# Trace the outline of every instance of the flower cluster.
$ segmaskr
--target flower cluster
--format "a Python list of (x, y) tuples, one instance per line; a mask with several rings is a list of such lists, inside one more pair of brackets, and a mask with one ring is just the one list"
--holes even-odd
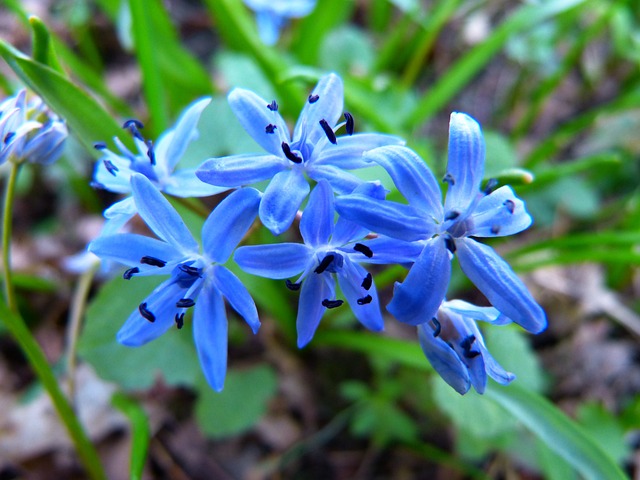
[[(323, 76), (308, 98), (291, 135), (275, 101), (264, 100), (250, 90), (232, 89), (228, 102), (243, 128), (267, 153), (236, 155), (207, 159), (195, 170), (173, 170), (196, 133), (196, 124), (209, 99), (194, 102), (155, 146), (141, 135), (139, 121), (125, 122), (139, 153), (133, 154), (116, 138), (119, 155), (98, 144), (104, 155), (95, 171), (95, 184), (115, 192), (133, 194), (106, 211), (112, 224), (88, 249), (100, 257), (127, 265), (125, 280), (149, 274), (168, 276), (131, 315), (117, 335), (120, 342), (134, 347), (152, 340), (174, 325), (181, 329), (188, 311), (193, 310), (194, 339), (205, 375), (214, 390), (222, 390), (226, 368), (227, 326), (225, 299), (256, 333), (260, 324), (255, 304), (242, 282), (224, 265), (232, 259), (246, 273), (284, 281), (282, 286), (299, 293), (297, 327), (299, 348), (310, 343), (325, 311), (347, 304), (360, 323), (372, 331), (382, 331), (384, 324), (375, 282), (366, 264), (400, 264), (410, 269), (403, 283), (397, 283), (387, 310), (399, 321), (416, 326), (423, 351), (437, 372), (462, 395), (472, 387), (482, 394), (489, 376), (503, 385), (515, 379), (490, 356), (476, 321), (500, 325), (514, 322), (534, 334), (546, 328), (546, 316), (521, 281), (495, 251), (475, 239), (510, 235), (526, 229), (533, 221), (511, 188), (490, 181), (482, 187), (484, 168), (484, 142), (479, 124), (465, 113), (451, 114), (448, 165), (444, 181), (448, 188), (443, 202), (440, 186), (423, 160), (397, 137), (372, 133), (356, 133), (353, 115), (343, 111), (343, 83), (335, 73)], [(209, 214), (202, 230), (202, 249), (162, 193), (180, 197), (212, 195), (232, 188), (232, 192)], [(458, 300), (445, 300), (454, 255), (462, 269), (493, 306), (480, 307)], [(283, 234), (299, 218), (300, 241), (238, 246), (257, 218), (275, 236)], [(385, 169), (408, 204), (386, 200), (386, 189), (378, 182), (366, 182), (351, 171), (377, 165)], [(117, 231), (137, 212), (159, 239)], [(269, 180), (263, 193), (249, 186)]]

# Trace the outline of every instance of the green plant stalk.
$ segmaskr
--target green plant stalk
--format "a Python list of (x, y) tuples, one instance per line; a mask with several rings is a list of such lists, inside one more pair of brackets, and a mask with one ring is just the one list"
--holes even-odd
[(116, 392), (112, 397), (111, 401), (112, 405), (120, 410), (129, 420), (131, 424), (131, 433), (132, 439), (130, 465), (130, 480), (140, 480), (142, 477), (146, 460), (149, 443), (150, 433), (150, 429), (148, 420), (144, 410), (138, 403), (120, 392)]
[(12, 279), (11, 260), (10, 252), (11, 248), (12, 221), (13, 203), (15, 195), (15, 187), (20, 167), (20, 163), (11, 162), (11, 170), (5, 188), (5, 192), (3, 212), (2, 243), (2, 257), (5, 300), (10, 310), (14, 313), (18, 313), (17, 303)]

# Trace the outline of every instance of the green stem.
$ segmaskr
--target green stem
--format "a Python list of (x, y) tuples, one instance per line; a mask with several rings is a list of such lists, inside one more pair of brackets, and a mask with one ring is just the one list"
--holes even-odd
[(15, 187), (20, 167), (19, 163), (11, 162), (11, 168), (5, 191), (4, 207), (3, 212), (2, 245), (3, 280), (4, 280), (5, 298), (7, 304), (10, 310), (14, 313), (18, 312), (14, 289), (12, 279), (12, 275), (10, 255), (11, 243), (13, 202), (15, 195)]

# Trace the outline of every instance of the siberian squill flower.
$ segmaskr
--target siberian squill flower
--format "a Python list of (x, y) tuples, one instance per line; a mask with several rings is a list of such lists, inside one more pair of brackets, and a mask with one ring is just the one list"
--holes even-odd
[[(407, 252), (401, 247), (404, 242), (382, 238), (371, 241), (363, 240), (368, 232), (352, 222), (340, 218), (334, 223), (334, 200), (330, 185), (326, 180), (320, 180), (309, 196), (309, 200), (300, 220), (300, 232), (304, 243), (285, 243), (238, 247), (234, 257), (236, 263), (246, 272), (267, 278), (286, 279), (287, 288), (295, 291), (300, 290), (297, 318), (298, 346), (302, 348), (311, 340), (326, 309), (339, 307), (344, 302), (336, 298), (335, 279), (356, 317), (365, 327), (375, 331), (383, 330), (383, 323), (376, 288), (371, 275), (359, 263), (395, 263), (409, 261), (415, 252)], [(384, 199), (384, 190), (380, 184), (366, 183), (356, 189), (362, 194)], [(298, 276), (294, 282), (288, 279)]]
[[(105, 155), (96, 163), (93, 186), (117, 193), (127, 194), (131, 192), (130, 179), (135, 172), (144, 175), (162, 192), (178, 197), (200, 197), (213, 195), (228, 189), (212, 186), (202, 182), (196, 177), (194, 168), (176, 170), (177, 165), (191, 142), (198, 138), (197, 125), (202, 112), (210, 102), (211, 98), (203, 98), (193, 103), (184, 110), (174, 127), (162, 134), (155, 145), (149, 140), (145, 140), (140, 131), (142, 124), (136, 120), (128, 120), (123, 126), (132, 133), (137, 153), (130, 152), (117, 136), (113, 139), (120, 153), (109, 151), (104, 143), (98, 143), (94, 146)], [(134, 200), (129, 196), (108, 208), (104, 213), (107, 223), (101, 235), (115, 233), (136, 213)]]
[(478, 393), (482, 394), (485, 389), (488, 375), (501, 384), (506, 385), (515, 379), (515, 375), (504, 370), (491, 355), (486, 348), (482, 335), (476, 324), (476, 319), (497, 325), (502, 325), (511, 322), (492, 307), (481, 307), (459, 300), (443, 301), (436, 315), (429, 321), (418, 326), (419, 341), (425, 355), (434, 368), (446, 382), (461, 394), (465, 394), (472, 385)]
[(450, 122), (448, 164), (444, 182), (449, 183), (446, 198), (442, 206), (440, 188), (433, 175), (421, 158), (408, 148), (393, 146), (377, 149), (364, 156), (369, 160), (377, 163), (387, 170), (398, 189), (408, 201), (409, 205), (377, 200), (356, 194), (339, 197), (335, 206), (339, 214), (376, 232), (403, 240), (419, 242), (423, 248), (402, 284), (396, 282), (393, 299), (386, 308), (398, 319), (409, 324), (418, 325), (435, 316), (445, 296), (451, 273), (451, 258), (455, 254), (463, 271), (493, 305), (503, 314), (529, 331), (536, 333), (546, 329), (546, 317), (544, 312), (506, 262), (489, 246), (480, 243), (472, 237), (495, 237), (515, 234), (527, 228), (533, 222), (523, 203), (508, 185), (495, 189), (495, 182), (489, 182), (484, 191), (480, 189), (484, 169), (485, 147), (479, 124), (466, 114), (452, 113)]
[[(326, 179), (336, 193), (349, 193), (364, 181), (344, 170), (366, 168), (371, 164), (362, 160), (363, 152), (383, 145), (404, 143), (396, 137), (379, 134), (354, 134), (353, 116), (345, 112), (345, 122), (338, 123), (343, 109), (343, 81), (335, 74), (328, 74), (320, 79), (302, 111), (291, 138), (286, 123), (279, 113), (277, 103), (266, 101), (251, 91), (237, 88), (230, 92), (228, 99), (231, 108), (244, 128), (259, 145), (266, 150), (267, 154), (243, 154), (209, 159), (202, 164), (196, 173), (201, 180), (213, 185), (232, 188), (271, 179), (264, 193), (260, 206), (259, 215), (262, 222), (273, 234), (278, 235), (289, 228), (300, 206), (309, 193), (310, 187), (305, 175), (316, 181)], [(337, 137), (335, 132), (344, 126), (348, 135)]]
[(280, 34), (280, 30), (284, 27), (290, 18), (299, 18), (308, 15), (315, 8), (316, 0), (244, 0), (244, 3), (256, 13), (256, 18), (260, 39), (267, 45), (274, 45), (278, 39)]
[(260, 192), (251, 188), (239, 189), (230, 195), (217, 206), (206, 220), (202, 229), (203, 251), (176, 211), (146, 176), (135, 173), (130, 176), (135, 205), (139, 214), (158, 239), (136, 234), (123, 233), (107, 236), (101, 236), (89, 245), (89, 250), (103, 259), (116, 261), (129, 267), (122, 277), (127, 280), (137, 276), (170, 275), (139, 306), (130, 316), (117, 334), (117, 340), (127, 346), (140, 346), (160, 336), (172, 326), (182, 327), (187, 310), (193, 307), (193, 334), (200, 362), (209, 384), (218, 392), (223, 389), (227, 360), (227, 321), (224, 299), (240, 314), (255, 333), (260, 325), (255, 304), (247, 290), (233, 273), (222, 265), (226, 262), (257, 216)]
[(53, 163), (61, 156), (68, 133), (65, 123), (59, 117), (49, 110), (39, 97), (34, 97), (27, 103), (26, 96), (26, 90), (22, 89), (15, 96), (5, 99), (0, 105), (0, 165), (8, 160), (18, 163), (27, 162), (47, 165)]

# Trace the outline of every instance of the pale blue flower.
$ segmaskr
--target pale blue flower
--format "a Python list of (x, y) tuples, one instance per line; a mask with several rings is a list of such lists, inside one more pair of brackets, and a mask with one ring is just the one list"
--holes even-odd
[(499, 257), (493, 249), (476, 241), (471, 237), (495, 237), (515, 234), (527, 228), (533, 222), (523, 203), (507, 185), (493, 191), (493, 184), (480, 191), (484, 168), (485, 148), (480, 127), (474, 119), (462, 113), (453, 113), (451, 117), (449, 144), (449, 160), (444, 180), (449, 186), (443, 207), (439, 185), (422, 159), (409, 149), (395, 146), (383, 147), (366, 154), (365, 158), (382, 166), (388, 171), (398, 189), (408, 201), (409, 205), (377, 200), (356, 194), (339, 197), (335, 206), (339, 214), (376, 232), (404, 240), (418, 242), (423, 248), (402, 284), (396, 282), (393, 298), (387, 308), (397, 319), (410, 324), (417, 325), (434, 316), (445, 296), (451, 273), (451, 257), (455, 254), (463, 271), (495, 307), (502, 313), (529, 331), (536, 333), (546, 329), (546, 317), (544, 312), (506, 262)]
[(66, 125), (59, 117), (49, 110), (39, 97), (34, 97), (27, 103), (26, 96), (26, 90), (22, 89), (15, 96), (5, 99), (0, 105), (0, 165), (8, 160), (18, 163), (24, 162), (37, 163), (44, 165), (52, 164), (61, 156), (68, 133)]
[[(303, 347), (311, 340), (326, 309), (338, 307), (344, 302), (337, 299), (335, 285), (337, 281), (343, 294), (357, 319), (366, 327), (377, 332), (384, 328), (376, 289), (371, 275), (359, 263), (395, 263), (408, 261), (416, 252), (406, 251), (400, 246), (405, 242), (389, 239), (365, 240), (366, 231), (354, 223), (340, 218), (335, 223), (334, 197), (327, 180), (320, 180), (309, 196), (309, 201), (300, 219), (300, 232), (304, 243), (285, 243), (239, 247), (234, 257), (237, 264), (248, 273), (275, 279), (287, 279), (287, 287), (293, 290), (300, 290), (297, 319), (298, 347)], [(366, 183), (356, 189), (360, 194), (384, 199), (384, 190), (380, 184)], [(288, 279), (298, 277), (292, 282)]]
[(478, 393), (482, 394), (485, 389), (488, 375), (501, 384), (506, 385), (515, 379), (515, 375), (504, 370), (491, 355), (487, 349), (482, 335), (476, 324), (477, 320), (499, 325), (510, 323), (509, 319), (502, 316), (498, 310), (492, 307), (481, 307), (459, 300), (443, 302), (434, 318), (418, 326), (419, 341), (425, 355), (439, 375), (460, 394), (465, 394), (472, 385)]
[[(198, 138), (197, 124), (203, 111), (210, 102), (211, 98), (204, 98), (194, 102), (184, 110), (174, 127), (160, 136), (156, 144), (144, 139), (140, 131), (141, 123), (135, 120), (126, 121), (123, 127), (131, 131), (138, 153), (132, 153), (116, 136), (113, 140), (120, 152), (116, 153), (107, 149), (105, 144), (99, 142), (94, 146), (105, 155), (96, 163), (93, 185), (115, 193), (127, 194), (131, 192), (130, 179), (135, 172), (147, 177), (158, 189), (167, 194), (178, 197), (201, 197), (213, 195), (228, 189), (204, 184), (195, 176), (195, 168), (175, 169), (191, 142)], [(108, 208), (104, 213), (108, 221), (101, 236), (116, 233), (136, 212), (134, 200), (129, 196)]]
[(256, 20), (258, 28), (258, 32), (262, 41), (267, 45), (274, 45), (277, 41), (279, 37), (281, 29), (288, 23), (289, 19), (304, 17), (313, 11), (317, 0), (244, 0), (244, 3), (256, 13)]
[(160, 336), (173, 325), (181, 329), (186, 311), (193, 307), (193, 334), (200, 362), (209, 384), (218, 392), (223, 388), (227, 362), (227, 320), (224, 299), (240, 314), (255, 333), (260, 325), (255, 304), (247, 290), (233, 273), (223, 266), (255, 220), (261, 195), (259, 191), (249, 188), (237, 190), (220, 203), (205, 221), (202, 231), (203, 252), (179, 215), (148, 178), (140, 174), (132, 174), (130, 182), (137, 211), (147, 225), (159, 238), (157, 239), (135, 234), (122, 233), (98, 238), (89, 245), (90, 250), (102, 259), (116, 261), (129, 267), (123, 276), (127, 280), (137, 276), (164, 275), (170, 276), (148, 296), (130, 316), (118, 333), (117, 338), (120, 343), (133, 347), (142, 345)]
[[(329, 74), (321, 78), (302, 111), (291, 139), (286, 123), (279, 113), (276, 101), (268, 102), (252, 92), (244, 89), (234, 89), (228, 96), (230, 106), (244, 128), (268, 154), (245, 154), (210, 159), (204, 162), (196, 173), (200, 179), (213, 185), (233, 188), (270, 179), (261, 202), (259, 215), (262, 222), (274, 235), (279, 235), (290, 227), (300, 206), (309, 193), (310, 187), (305, 175), (316, 181), (326, 179), (336, 193), (350, 193), (364, 181), (345, 170), (364, 168), (371, 165), (362, 159), (363, 152), (384, 145), (404, 143), (396, 137), (379, 134), (353, 134), (353, 117), (345, 112), (345, 122), (338, 123), (343, 110), (343, 82), (336, 74)], [(349, 135), (336, 137), (335, 132), (344, 126)]]

